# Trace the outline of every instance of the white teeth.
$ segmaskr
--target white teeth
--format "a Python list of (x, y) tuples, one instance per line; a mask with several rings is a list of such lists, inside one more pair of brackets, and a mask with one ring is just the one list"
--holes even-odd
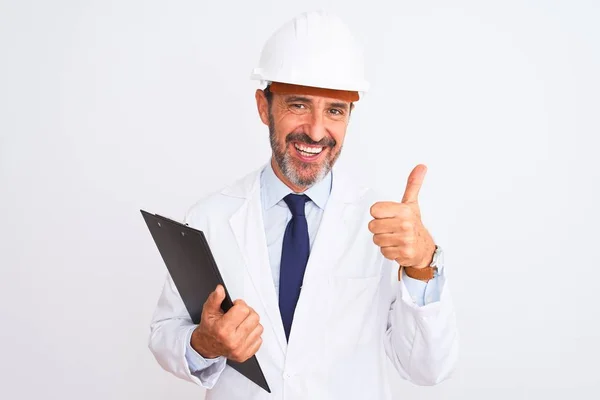
[(303, 152), (313, 154), (319, 154), (323, 149), (323, 147), (310, 147), (299, 144), (295, 144), (296, 149), (297, 149)]

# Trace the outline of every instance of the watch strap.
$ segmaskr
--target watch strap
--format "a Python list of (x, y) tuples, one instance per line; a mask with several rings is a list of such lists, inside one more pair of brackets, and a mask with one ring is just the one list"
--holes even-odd
[(411, 278), (423, 281), (427, 281), (434, 278), (436, 273), (437, 267), (414, 268), (412, 267), (403, 267), (406, 274), (408, 276)]

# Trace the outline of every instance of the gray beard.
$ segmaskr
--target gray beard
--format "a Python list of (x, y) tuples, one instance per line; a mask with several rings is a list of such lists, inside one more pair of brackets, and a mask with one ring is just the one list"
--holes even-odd
[[(269, 114), (269, 132), (270, 142), (274, 158), (281, 172), (294, 186), (308, 188), (320, 181), (328, 174), (341, 152), (341, 148), (332, 159), (326, 159), (321, 165), (318, 171), (308, 176), (302, 176), (296, 172), (299, 170), (293, 166), (297, 164), (300, 169), (312, 169), (308, 164), (302, 164), (298, 165), (298, 161), (294, 160), (287, 150), (287, 146), (279, 142), (276, 137), (273, 118)], [(284, 151), (281, 150), (283, 147)]]

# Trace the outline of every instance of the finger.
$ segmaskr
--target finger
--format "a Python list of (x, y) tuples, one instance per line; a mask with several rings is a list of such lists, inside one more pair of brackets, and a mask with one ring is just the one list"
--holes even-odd
[(222, 319), (222, 324), (226, 327), (235, 330), (247, 317), (251, 313), (252, 309), (244, 303), (238, 302), (234, 302), (234, 304), (224, 315)]
[(409, 266), (415, 265), (416, 260), (415, 259), (416, 253), (413, 247), (408, 246), (404, 246), (397, 250), (397, 255), (395, 259), (400, 265)]
[(259, 315), (255, 312), (251, 312), (240, 324), (236, 329), (236, 333), (243, 337), (245, 337), (251, 333), (260, 323), (260, 319)]
[(399, 247), (395, 246), (390, 246), (392, 247), (384, 247), (380, 248), (380, 250), (384, 257), (390, 260), (394, 260), (398, 258), (400, 255), (400, 251)]
[(399, 241), (401, 240), (398, 234), (392, 233), (383, 233), (379, 234), (375, 234), (373, 237), (373, 241), (376, 245), (380, 247), (384, 247), (397, 246)]
[(255, 354), (259, 349), (263, 342), (261, 337), (258, 338), (251, 342), (246, 342), (241, 346), (232, 350), (228, 358), (230, 358), (238, 362), (244, 362)]
[(254, 327), (254, 329), (249, 332), (248, 333), (245, 339), (245, 345), (249, 347), (259, 339), (264, 331), (263, 325), (259, 324)]
[(225, 291), (222, 285), (219, 284), (213, 292), (209, 296), (206, 301), (204, 305), (204, 310), (212, 314), (222, 314), (221, 304), (225, 298)]
[(256, 354), (256, 353), (260, 348), (262, 344), (263, 341), (261, 337), (257, 338), (250, 346), (249, 345), (246, 351), (246, 359), (251, 357)]
[(377, 202), (370, 207), (370, 213), (373, 217), (377, 219), (386, 218), (391, 218), (397, 216), (399, 211), (397, 206), (401, 203), (394, 202), (384, 201), (382, 202)]
[(370, 211), (371, 215), (376, 219), (393, 218), (397, 217), (404, 218), (409, 218), (413, 212), (410, 205), (405, 204), (396, 202), (377, 202), (371, 206)]
[(370, 221), (368, 225), (368, 229), (374, 234), (382, 234), (387, 233), (391, 234), (399, 231), (398, 225), (398, 221), (394, 218), (387, 218), (385, 219), (375, 219)]
[(247, 304), (244, 300), (240, 299), (237, 299), (233, 301), (233, 305), (246, 306), (247, 306)]
[(425, 175), (427, 171), (427, 167), (423, 164), (419, 164), (413, 169), (408, 178), (406, 188), (402, 199), (402, 203), (414, 203), (418, 202), (418, 195), (422, 185)]

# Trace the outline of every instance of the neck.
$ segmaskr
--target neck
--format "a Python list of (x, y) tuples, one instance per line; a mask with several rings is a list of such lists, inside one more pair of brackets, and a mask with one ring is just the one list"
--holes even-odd
[(273, 156), (271, 159), (271, 165), (276, 176), (287, 186), (295, 193), (302, 193), (309, 188), (308, 187), (308, 186), (303, 187), (301, 186), (297, 186), (291, 183), (285, 176), (280, 169)]

